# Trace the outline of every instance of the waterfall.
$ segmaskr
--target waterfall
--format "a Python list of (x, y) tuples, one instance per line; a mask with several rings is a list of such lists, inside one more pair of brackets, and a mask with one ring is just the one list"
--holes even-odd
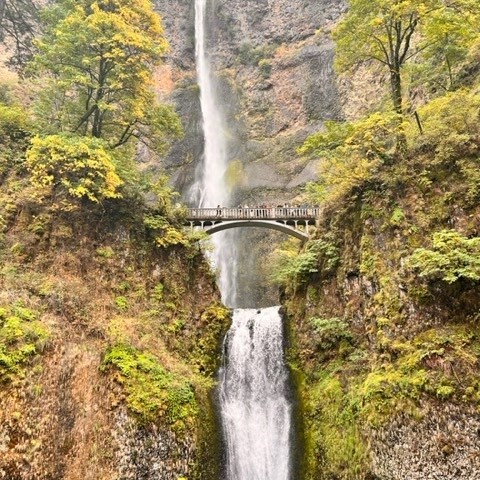
[(225, 340), (224, 364), (220, 373), (220, 401), (227, 454), (227, 480), (288, 480), (290, 476), (290, 454), (291, 404), (287, 397), (288, 389), (288, 372), (283, 361), (283, 346), (282, 321), (276, 306), (259, 310), (251, 309), (240, 309), (235, 311), (232, 326)]
[[(203, 161), (197, 169), (196, 178), (191, 190), (191, 197), (196, 206), (203, 207), (230, 206), (230, 197), (225, 178), (228, 166), (228, 154), (226, 136), (226, 124), (223, 113), (219, 106), (221, 102), (217, 97), (218, 84), (213, 76), (209, 58), (207, 54), (207, 39), (206, 35), (207, 15), (207, 0), (195, 0), (195, 47), (197, 80), (200, 88), (200, 101), (203, 121), (204, 141), (204, 150)], [(211, 256), (214, 264), (220, 273), (218, 280), (223, 302), (233, 307), (236, 303), (235, 270), (237, 266), (237, 258), (234, 237), (234, 232), (222, 232), (213, 237), (214, 250)]]
[[(288, 388), (288, 372), (283, 357), (282, 321), (277, 306), (260, 310), (238, 309), (234, 311), (233, 324), (225, 339), (223, 365), (220, 374), (219, 398), (220, 412), (226, 450), (226, 460), (227, 480), (290, 480), (290, 463), (291, 405), (287, 398)], [(228, 167), (228, 151), (226, 137), (226, 124), (218, 94), (218, 83), (213, 75), (207, 51), (207, 0), (195, 0), (196, 64), (205, 139), (203, 161), (197, 168), (194, 183), (191, 190), (191, 201), (201, 207), (229, 206), (231, 200), (225, 177)], [(237, 247), (234, 232), (221, 232), (214, 235), (212, 239), (214, 246), (212, 260), (219, 271), (219, 284), (224, 304), (234, 308), (237, 303), (237, 287), (234, 280), (237, 276)]]

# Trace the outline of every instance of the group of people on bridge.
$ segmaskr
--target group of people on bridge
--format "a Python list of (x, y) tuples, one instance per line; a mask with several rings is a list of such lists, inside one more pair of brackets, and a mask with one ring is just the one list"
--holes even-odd
[(265, 204), (255, 206), (241, 205), (237, 207), (223, 207), (219, 205), (215, 208), (207, 208), (189, 209), (189, 217), (192, 218), (214, 219), (212, 218), (225, 219), (286, 219), (284, 218), (299, 219), (316, 218), (319, 214), (319, 207), (313, 207), (304, 205), (298, 206), (294, 206), (287, 204), (274, 206)]

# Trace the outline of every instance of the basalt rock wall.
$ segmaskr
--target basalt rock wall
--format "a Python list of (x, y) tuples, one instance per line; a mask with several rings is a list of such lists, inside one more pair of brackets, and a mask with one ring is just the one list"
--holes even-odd
[[(318, 130), (324, 120), (339, 119), (342, 114), (333, 71), (333, 44), (330, 37), (331, 28), (345, 9), (345, 2), (300, 0), (241, 1), (209, 0), (208, 42), (211, 60), (218, 82), (218, 92), (227, 121), (225, 133), (229, 143), (229, 156), (233, 166), (231, 182), (237, 197), (250, 203), (291, 199), (298, 191), (297, 187), (314, 178), (316, 171), (315, 162), (300, 159), (294, 152), (308, 134)], [(194, 0), (174, 3), (166, 0), (157, 0), (156, 5), (164, 20), (166, 35), (171, 45), (171, 51), (159, 74), (162, 81), (161, 94), (175, 104), (182, 118), (185, 129), (185, 138), (176, 144), (164, 162), (177, 188), (185, 193), (192, 182), (195, 169), (201, 159), (202, 145), (201, 116), (194, 68)]]

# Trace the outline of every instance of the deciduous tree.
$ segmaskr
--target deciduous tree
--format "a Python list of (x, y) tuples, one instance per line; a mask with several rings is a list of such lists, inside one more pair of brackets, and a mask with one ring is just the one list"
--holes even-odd
[(33, 0), (0, 0), (0, 41), (7, 43), (7, 46), (12, 49), (12, 54), (10, 58), (10, 64), (17, 69), (22, 69), (33, 54), (33, 40), (39, 25), (39, 11), (37, 3)]
[(37, 113), (44, 130), (49, 133), (68, 132), (105, 139), (113, 149), (137, 140), (162, 150), (170, 136), (180, 134), (179, 120), (171, 108), (157, 103), (153, 86), (152, 71), (160, 62), (167, 49), (160, 18), (154, 11), (151, 0), (84, 0), (73, 2), (69, 0), (61, 0), (44, 15), (48, 23), (45, 35), (39, 44), (39, 51), (34, 64), (37, 72), (46, 76), (47, 84), (37, 104)]
[(335, 38), (337, 42), (337, 67), (342, 71), (348, 70), (364, 62), (376, 62), (385, 66), (389, 71), (390, 85), (390, 93), (394, 110), (399, 114), (404, 113), (404, 104), (402, 92), (402, 72), (407, 62), (422, 52), (431, 51), (443, 52), (443, 58), (447, 63), (454, 60), (453, 50), (462, 48), (462, 44), (470, 35), (468, 24), (473, 27), (472, 16), (478, 14), (479, 8), (476, 0), (350, 0), (348, 13), (335, 31)]

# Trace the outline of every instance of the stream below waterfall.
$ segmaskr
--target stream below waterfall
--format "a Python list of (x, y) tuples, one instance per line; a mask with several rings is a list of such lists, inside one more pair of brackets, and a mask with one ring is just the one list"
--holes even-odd
[[(233, 317), (233, 323), (224, 341), (223, 363), (219, 374), (220, 380), (218, 395), (225, 453), (226, 480), (289, 480), (292, 474), (291, 457), (292, 405), (288, 398), (289, 388), (289, 373), (284, 360), (283, 323), (278, 307), (259, 309), (235, 309)], [(194, 182), (190, 191), (190, 201), (197, 207), (227, 206), (231, 202), (230, 191), (225, 178), (229, 163), (224, 116), (217, 96), (216, 83), (208, 53), (208, 28), (211, 2), (207, 0), (195, 0), (195, 42), (197, 81), (200, 88), (200, 100), (203, 121), (204, 143), (203, 161), (197, 166)], [(239, 294), (235, 279), (238, 267), (238, 251), (234, 232), (223, 232), (213, 235), (214, 250), (211, 259), (218, 271), (218, 282), (223, 301), (229, 307), (236, 307)]]

